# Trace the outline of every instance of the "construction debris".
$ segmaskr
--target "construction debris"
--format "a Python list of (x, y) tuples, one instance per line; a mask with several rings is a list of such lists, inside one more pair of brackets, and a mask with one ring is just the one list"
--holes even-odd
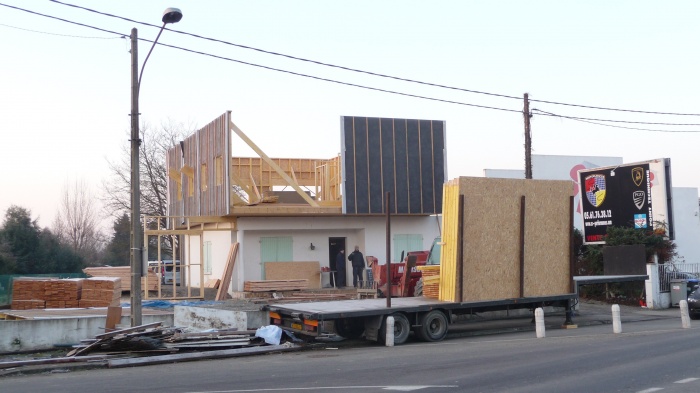
[(294, 290), (308, 289), (308, 279), (297, 279), (295, 280), (271, 280), (249, 281), (244, 281), (244, 290), (252, 292), (260, 292)]

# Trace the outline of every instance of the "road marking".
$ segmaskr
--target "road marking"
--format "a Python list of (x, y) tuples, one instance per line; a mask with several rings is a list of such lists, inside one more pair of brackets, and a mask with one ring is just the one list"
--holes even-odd
[(636, 392), (638, 393), (649, 393), (658, 391), (663, 390), (663, 388), (659, 388), (655, 387), (653, 388), (646, 389), (644, 390)]
[(400, 391), (411, 391), (432, 388), (458, 388), (458, 385), (416, 385), (394, 386), (385, 386), (337, 386), (315, 387), (283, 388), (269, 388), (253, 389), (231, 390), (207, 391), (188, 392), (191, 393), (228, 393), (251, 392), (267, 392), (290, 391), (300, 391), (311, 390), (316, 391), (320, 390), (351, 389), (356, 389), (360, 390), (373, 389), (391, 390)]
[(678, 380), (680, 381), (675, 381), (674, 383), (680, 384), (692, 382), (697, 380), (700, 378), (685, 378), (687, 379)]

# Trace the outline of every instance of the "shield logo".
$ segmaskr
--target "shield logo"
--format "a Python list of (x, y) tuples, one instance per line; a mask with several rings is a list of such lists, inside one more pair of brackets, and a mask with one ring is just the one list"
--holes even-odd
[(631, 170), (632, 172), (632, 179), (635, 185), (639, 187), (642, 183), (644, 178), (644, 169), (641, 167), (636, 167)]
[(606, 177), (602, 174), (593, 174), (586, 177), (584, 181), (585, 191), (586, 198), (591, 205), (595, 207), (599, 207), (605, 199), (606, 193)]
[(645, 192), (643, 191), (634, 191), (633, 194), (633, 199), (634, 203), (638, 210), (641, 210), (644, 204), (645, 198)]

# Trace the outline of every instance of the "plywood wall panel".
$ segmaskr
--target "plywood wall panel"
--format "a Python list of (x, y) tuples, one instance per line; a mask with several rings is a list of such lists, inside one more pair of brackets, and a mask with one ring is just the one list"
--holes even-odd
[(308, 280), (308, 289), (314, 289), (321, 288), (320, 277), (320, 265), (319, 261), (310, 261), (298, 262), (265, 262), (265, 280), (283, 280), (306, 279)]
[[(453, 195), (455, 184), (458, 184), (459, 194), (464, 195), (464, 218), (462, 224), (463, 236), (462, 301), (476, 301), (520, 297), (520, 233), (521, 197), (525, 196), (524, 227), (524, 257), (523, 296), (545, 296), (569, 293), (570, 268), (569, 239), (572, 230), (569, 217), (570, 211), (571, 181), (559, 181), (480, 178), (463, 177), (446, 184), (444, 189), (443, 250), (442, 268), (444, 272), (457, 271), (455, 245), (456, 241), (455, 208), (458, 204)], [(456, 301), (458, 296), (449, 296), (450, 288), (443, 288), (443, 279), (441, 274), (441, 299)], [(445, 281), (444, 285), (458, 287), (457, 283)]]

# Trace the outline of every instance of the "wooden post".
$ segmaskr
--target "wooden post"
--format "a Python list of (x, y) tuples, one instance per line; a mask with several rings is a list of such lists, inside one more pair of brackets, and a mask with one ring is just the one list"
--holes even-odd
[(463, 240), (464, 242), (463, 235), (464, 209), (464, 195), (460, 194), (458, 199), (459, 203), (458, 210), (458, 221), (456, 253), (457, 255), (457, 277), (456, 279), (457, 283), (456, 287), (458, 292), (456, 298), (459, 302), (463, 302)]
[(529, 102), (528, 95), (526, 92), (524, 95), (524, 105), (523, 114), (524, 118), (525, 138), (525, 179), (532, 179), (531, 145), (531, 131), (530, 120), (531, 116), (529, 108)]
[(525, 269), (525, 209), (525, 196), (522, 194), (520, 204), (520, 242), (519, 246), (520, 250), (519, 260), (520, 270), (520, 282), (519, 295), (521, 298), (524, 297)]
[(391, 308), (391, 273), (390, 248), (391, 244), (390, 240), (390, 211), (391, 207), (390, 192), (386, 192), (386, 202), (385, 204), (386, 218), (386, 281), (387, 288), (386, 295), (386, 304), (387, 308)]

